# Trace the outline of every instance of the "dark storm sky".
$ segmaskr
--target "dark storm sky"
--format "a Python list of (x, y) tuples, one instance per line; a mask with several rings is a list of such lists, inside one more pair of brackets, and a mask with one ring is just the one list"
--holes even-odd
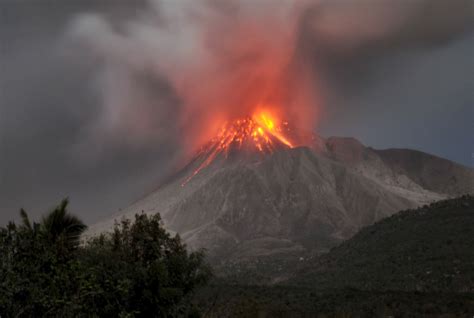
[[(140, 1), (4, 0), (0, 2), (0, 225), (17, 216), (19, 207), (24, 207), (36, 218), (62, 198), (68, 196), (71, 200), (71, 209), (89, 224), (105, 217), (156, 187), (160, 179), (174, 167), (177, 150), (172, 137), (166, 139), (150, 136), (133, 143), (126, 127), (105, 137), (90, 134), (90, 128), (102, 112), (102, 101), (96, 87), (97, 57), (90, 55), (87, 48), (69, 40), (67, 31), (72, 20), (80, 13), (99, 12), (116, 21), (129, 18), (145, 5)], [(315, 66), (324, 69), (324, 79), (331, 96), (321, 113), (317, 131), (324, 136), (352, 136), (375, 148), (412, 148), (428, 152), (472, 167), (474, 152), (474, 77), (474, 37), (472, 19), (472, 2), (460, 0), (444, 1), (432, 0), (439, 7), (418, 14), (397, 32), (364, 44), (363, 48), (343, 50), (317, 36), (306, 39), (318, 43), (320, 60)], [(134, 85), (152, 85), (152, 91), (161, 102), (179, 105), (179, 99), (169, 95), (165, 81), (152, 82), (139, 75)], [(173, 106), (165, 112), (161, 111), (150, 123), (159, 126), (174, 119), (176, 115)], [(345, 7), (344, 2), (336, 0), (341, 8)]]

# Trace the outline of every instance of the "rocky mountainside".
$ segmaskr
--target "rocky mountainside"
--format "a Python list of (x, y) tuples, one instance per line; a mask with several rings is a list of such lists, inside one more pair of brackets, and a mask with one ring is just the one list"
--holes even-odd
[[(183, 169), (152, 193), (106, 220), (91, 227), (89, 235), (112, 228), (114, 220), (141, 212), (161, 214), (168, 229), (179, 233), (191, 248), (206, 247), (212, 260), (242, 260), (278, 254), (305, 253), (309, 251), (323, 252), (352, 236), (362, 228), (397, 212), (449, 197), (466, 193), (474, 193), (474, 170), (440, 158), (412, 150), (391, 149), (387, 150), (376, 150), (366, 147), (355, 139), (333, 137), (326, 139), (313, 135), (304, 147), (277, 147), (270, 153), (235, 151), (226, 156), (218, 155), (209, 160), (211, 153), (203, 151)], [(194, 174), (204, 161), (206, 166)]]

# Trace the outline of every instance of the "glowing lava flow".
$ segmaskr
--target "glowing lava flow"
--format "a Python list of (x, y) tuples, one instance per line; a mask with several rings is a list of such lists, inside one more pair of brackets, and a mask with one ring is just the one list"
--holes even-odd
[(279, 123), (269, 112), (258, 112), (251, 117), (239, 119), (225, 123), (218, 133), (216, 137), (212, 139), (208, 146), (203, 149), (200, 153), (207, 153), (207, 157), (190, 176), (186, 178), (182, 185), (183, 186), (204, 168), (208, 166), (218, 155), (222, 154), (227, 157), (231, 149), (240, 149), (245, 146), (246, 149), (256, 149), (260, 152), (265, 153), (271, 153), (278, 146), (293, 148), (293, 144), (284, 136), (284, 132), (289, 130), (286, 122)]

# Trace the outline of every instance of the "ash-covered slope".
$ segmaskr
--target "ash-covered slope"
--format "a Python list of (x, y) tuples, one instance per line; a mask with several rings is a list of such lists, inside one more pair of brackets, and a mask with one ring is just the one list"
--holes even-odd
[[(277, 147), (270, 153), (259, 153), (234, 151), (227, 156), (219, 155), (188, 181), (188, 177), (209, 157), (209, 153), (203, 152), (170, 181), (148, 196), (116, 214), (110, 219), (91, 227), (90, 234), (110, 229), (115, 219), (141, 212), (161, 214), (168, 229), (179, 233), (191, 248), (205, 247), (214, 259), (243, 259), (279, 253), (302, 253), (306, 251), (324, 251), (341, 241), (350, 237), (360, 229), (400, 210), (411, 208), (454, 195), (473, 192), (474, 170), (423, 153), (423, 160), (410, 164), (414, 152), (409, 150), (392, 150), (380, 151), (365, 147), (354, 139), (333, 137), (325, 140), (314, 135), (309, 147)], [(397, 151), (397, 156), (390, 157), (390, 151)], [(452, 178), (453, 170), (456, 177)]]

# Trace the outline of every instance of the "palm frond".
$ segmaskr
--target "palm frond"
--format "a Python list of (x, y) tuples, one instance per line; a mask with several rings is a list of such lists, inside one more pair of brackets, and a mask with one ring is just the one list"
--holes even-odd
[(26, 211), (22, 208), (20, 210), (20, 214), (22, 222), (22, 225), (26, 228), (30, 230), (32, 230), (31, 221), (30, 223), (29, 217)]
[(75, 216), (68, 213), (67, 210), (68, 200), (66, 197), (58, 206), (42, 219), (42, 227), (44, 232), (51, 241), (53, 243), (61, 239), (65, 239), (72, 248), (79, 244), (80, 237), (87, 227), (80, 219)]

